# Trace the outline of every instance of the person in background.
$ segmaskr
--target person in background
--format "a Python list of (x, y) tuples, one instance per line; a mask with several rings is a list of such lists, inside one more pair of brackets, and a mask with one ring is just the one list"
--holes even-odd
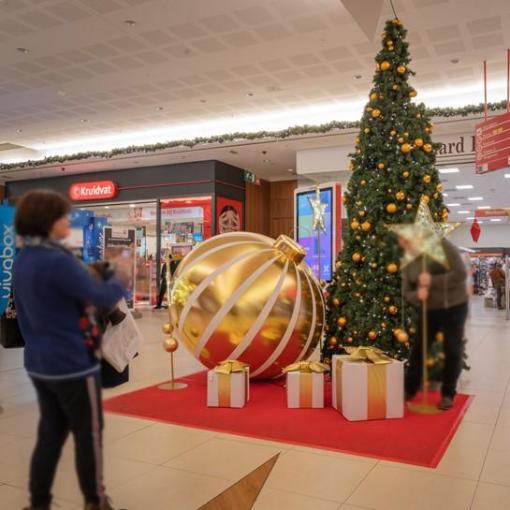
[(26, 193), (18, 200), (15, 222), (16, 231), (23, 241), (23, 247), (14, 262), (13, 288), (20, 329), (25, 342), (24, 365), (35, 387), (40, 413), (36, 445), (32, 456), (29, 479), (31, 506), (26, 510), (49, 510), (52, 502), (51, 490), (62, 449), (70, 432), (74, 435), (76, 468), (87, 510), (113, 510), (105, 494), (102, 465), (102, 436), (103, 420), (101, 392), (99, 349), (99, 329), (95, 321), (92, 305), (111, 310), (125, 294), (125, 286), (114, 277), (104, 281), (91, 275), (84, 265), (61, 244), (70, 234), (69, 214), (71, 206), (64, 196), (51, 191), (37, 190)]
[[(433, 261), (428, 261), (428, 272), (422, 272), (421, 268), (422, 260), (421, 255), (402, 270), (404, 298), (418, 308), (423, 301), (427, 301), (428, 343), (429, 347), (439, 332), (444, 334), (444, 347), (445, 363), (441, 391), (442, 397), (438, 407), (443, 410), (450, 409), (453, 405), (458, 379), (461, 373), (465, 322), (468, 312), (467, 271), (459, 250), (449, 241), (443, 238), (442, 243), (448, 262), (447, 268)], [(405, 382), (406, 399), (411, 400), (416, 394), (422, 381), (422, 354), (421, 333), (423, 326), (421, 322), (422, 313), (418, 310), (420, 320), (416, 338), (412, 347)], [(410, 250), (412, 246), (402, 238), (399, 243), (403, 249)]]
[[(154, 309), (161, 309), (163, 305), (163, 301), (167, 292), (167, 286), (168, 288), (167, 279), (167, 272), (170, 271), (169, 277), (173, 276), (172, 275), (172, 268), (173, 260), (172, 255), (168, 254), (167, 258), (163, 256), (164, 261), (161, 269), (160, 282), (160, 288), (157, 303)], [(168, 267), (168, 262), (170, 262), (170, 267)]]
[(494, 264), (489, 274), (493, 286), (496, 290), (497, 296), (497, 308), (502, 311), (503, 307), (502, 300), (505, 290), (506, 276), (501, 263), (494, 263)]

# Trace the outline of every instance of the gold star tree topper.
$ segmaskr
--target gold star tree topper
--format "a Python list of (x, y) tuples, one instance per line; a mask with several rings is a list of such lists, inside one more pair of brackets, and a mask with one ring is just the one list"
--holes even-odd
[(316, 191), (315, 198), (308, 198), (308, 199), (313, 211), (313, 220), (312, 229), (315, 231), (325, 231), (325, 220), (324, 216), (327, 205), (326, 203), (321, 203), (320, 189), (317, 185)]
[(390, 225), (387, 228), (406, 241), (406, 250), (400, 267), (404, 267), (410, 263), (421, 255), (426, 256), (439, 263), (444, 267), (448, 267), (448, 260), (441, 241), (445, 237), (458, 227), (458, 224), (446, 223), (434, 223), (429, 207), (426, 201), (422, 199), (417, 212), (414, 223)]

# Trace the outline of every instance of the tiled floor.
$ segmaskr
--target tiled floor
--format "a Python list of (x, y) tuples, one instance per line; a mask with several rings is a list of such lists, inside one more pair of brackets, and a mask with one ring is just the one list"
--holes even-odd
[[(256, 510), (444, 510), (506, 510), (510, 508), (510, 359), (510, 322), (504, 321), (504, 312), (482, 309), (479, 301), (475, 301), (467, 332), (472, 370), (462, 376), (461, 390), (477, 395), (438, 469), (428, 469), (324, 451), (198, 430), (112, 415), (106, 415), (105, 448), (107, 488), (117, 506), (135, 510), (194, 510), (277, 453), (282, 453), (255, 506)], [(18, 510), (26, 503), (27, 468), (34, 440), (37, 412), (33, 391), (22, 367), (21, 352), (0, 350), (0, 403), (4, 409), (0, 417), (0, 509)], [(132, 365), (130, 383), (119, 389), (106, 392), (106, 396), (139, 388), (164, 380), (168, 375), (168, 356), (161, 349), (163, 313), (146, 312), (140, 322), (147, 340), (140, 355)], [(60, 465), (55, 486), (55, 493), (60, 510), (77, 510), (83, 507), (74, 471), (72, 445), (68, 444)], [(193, 372), (201, 366), (183, 349), (176, 354), (178, 376)]]

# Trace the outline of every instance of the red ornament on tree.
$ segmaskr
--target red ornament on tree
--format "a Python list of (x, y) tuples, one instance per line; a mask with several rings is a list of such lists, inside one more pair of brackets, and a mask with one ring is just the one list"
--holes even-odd
[(479, 238), (481, 234), (481, 229), (480, 224), (479, 224), (477, 219), (475, 218), (471, 227), (470, 231), (472, 238), (474, 242), (478, 242)]

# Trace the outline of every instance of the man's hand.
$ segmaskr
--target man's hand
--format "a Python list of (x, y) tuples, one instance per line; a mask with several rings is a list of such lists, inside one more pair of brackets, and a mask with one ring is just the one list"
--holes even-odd
[(418, 282), (419, 286), (429, 288), (431, 283), (431, 277), (430, 273), (426, 272), (422, 272), (419, 276)]
[(420, 286), (417, 291), (417, 296), (420, 301), (427, 301), (429, 296), (429, 288), (425, 286)]

